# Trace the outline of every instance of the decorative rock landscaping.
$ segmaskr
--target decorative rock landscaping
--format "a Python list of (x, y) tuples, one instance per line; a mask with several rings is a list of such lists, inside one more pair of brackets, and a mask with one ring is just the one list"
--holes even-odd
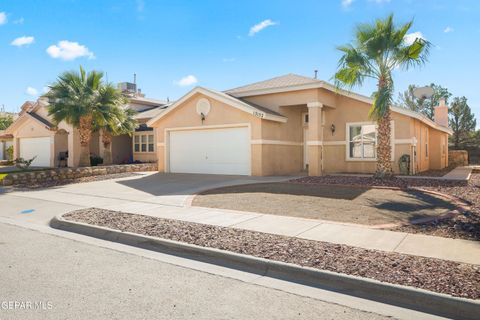
[(285, 236), (225, 227), (174, 220), (95, 208), (76, 210), (62, 216), (64, 219), (139, 234), (188, 243), (200, 246), (220, 249), (267, 259), (285, 262), (340, 273), (369, 278), (389, 283), (411, 286), (454, 296), (475, 299), (480, 299), (480, 289), (478, 282), (480, 275), (480, 266), (418, 256), (364, 249), (350, 246), (318, 241), (307, 240)]
[(84, 178), (100, 176), (114, 175), (147, 171), (157, 171), (157, 163), (142, 163), (140, 164), (114, 165), (108, 166), (85, 167), (75, 168), (56, 168), (34, 171), (8, 174), (3, 180), (3, 186), (20, 186), (26, 187), (45, 186), (62, 184)]

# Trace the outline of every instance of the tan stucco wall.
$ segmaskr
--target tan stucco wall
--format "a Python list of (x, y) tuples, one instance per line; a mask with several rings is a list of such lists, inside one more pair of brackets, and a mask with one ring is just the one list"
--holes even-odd
[[(429, 135), (430, 128), (425, 124), (415, 119), (412, 119), (413, 127), (413, 135), (417, 140), (416, 153), (415, 157), (416, 165), (416, 172), (420, 172), (425, 171), (430, 169), (430, 143), (427, 144)], [(427, 153), (427, 149), (428, 151), (428, 156)]]
[(430, 132), (430, 136), (429, 145), (431, 145), (430, 152), (430, 169), (436, 170), (445, 168), (448, 164), (448, 134), (441, 132), (437, 130), (431, 129)]
[(112, 157), (112, 162), (115, 164), (120, 164), (127, 163), (132, 160), (132, 138), (128, 135), (121, 135), (112, 137), (112, 143), (111, 147)]
[(58, 132), (57, 132), (54, 137), (54, 166), (57, 167), (59, 166), (59, 156), (60, 152), (67, 152), (68, 150), (68, 134), (66, 131), (62, 130)]

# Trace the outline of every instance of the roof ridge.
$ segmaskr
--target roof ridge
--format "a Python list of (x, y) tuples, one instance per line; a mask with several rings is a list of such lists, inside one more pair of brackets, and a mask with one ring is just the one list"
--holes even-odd
[(243, 88), (254, 87), (259, 85), (263, 83), (267, 83), (271, 82), (276, 81), (283, 78), (287, 79), (287, 77), (291, 77), (300, 78), (303, 80), (308, 80), (307, 84), (308, 83), (320, 82), (321, 80), (316, 79), (293, 73), (288, 73), (283, 75), (282, 75), (263, 80), (240, 86), (223, 91), (224, 92), (237, 92), (243, 89)]

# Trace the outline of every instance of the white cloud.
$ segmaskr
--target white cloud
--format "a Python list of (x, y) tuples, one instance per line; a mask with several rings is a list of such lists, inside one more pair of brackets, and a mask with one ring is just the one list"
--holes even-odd
[(44, 86), (42, 90), (44, 94), (45, 93), (47, 93), (51, 90), (50, 89), (48, 86)]
[(0, 25), (6, 24), (8, 20), (7, 17), (7, 16), (5, 12), (0, 12)]
[(29, 88), (28, 86), (25, 92), (28, 95), (33, 96), (37, 96), (38, 94), (38, 90), (34, 88), (29, 86)]
[(449, 33), (454, 31), (454, 29), (452, 27), (448, 26), (444, 29), (444, 33)]
[(23, 36), (15, 39), (11, 42), (11, 45), (20, 47), (21, 46), (32, 44), (34, 41), (34, 37), (32, 36)]
[(94, 59), (95, 57), (93, 53), (85, 45), (81, 45), (77, 42), (73, 42), (65, 40), (61, 40), (63, 41), (59, 41), (57, 45), (52, 45), (47, 48), (46, 52), (53, 58), (58, 58), (66, 61), (73, 60), (80, 57), (86, 57), (89, 59)]
[(198, 82), (197, 78), (193, 75), (188, 75), (184, 77), (177, 81), (174, 81), (174, 85), (175, 84), (179, 86), (189, 86), (197, 83)]
[(249, 32), (249, 36), (253, 36), (257, 33), (266, 28), (270, 26), (273, 26), (277, 24), (277, 22), (273, 22), (271, 19), (267, 19), (251, 27)]
[(422, 33), (418, 31), (416, 32), (410, 33), (405, 35), (404, 38), (404, 42), (408, 45), (409, 45), (413, 44), (416, 39), (421, 39), (426, 40), (426, 39)]
[(24, 22), (24, 18), (22, 17), (13, 21), (14, 24), (23, 24)]
[(341, 4), (343, 8), (347, 8), (351, 6), (351, 4), (355, 1), (353, 0), (342, 0), (341, 3)]

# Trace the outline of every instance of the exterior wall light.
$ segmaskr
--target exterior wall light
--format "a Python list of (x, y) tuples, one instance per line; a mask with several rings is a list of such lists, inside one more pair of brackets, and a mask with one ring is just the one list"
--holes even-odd
[(334, 124), (332, 124), (330, 130), (331, 128), (332, 136), (333, 136), (335, 132), (336, 128)]

